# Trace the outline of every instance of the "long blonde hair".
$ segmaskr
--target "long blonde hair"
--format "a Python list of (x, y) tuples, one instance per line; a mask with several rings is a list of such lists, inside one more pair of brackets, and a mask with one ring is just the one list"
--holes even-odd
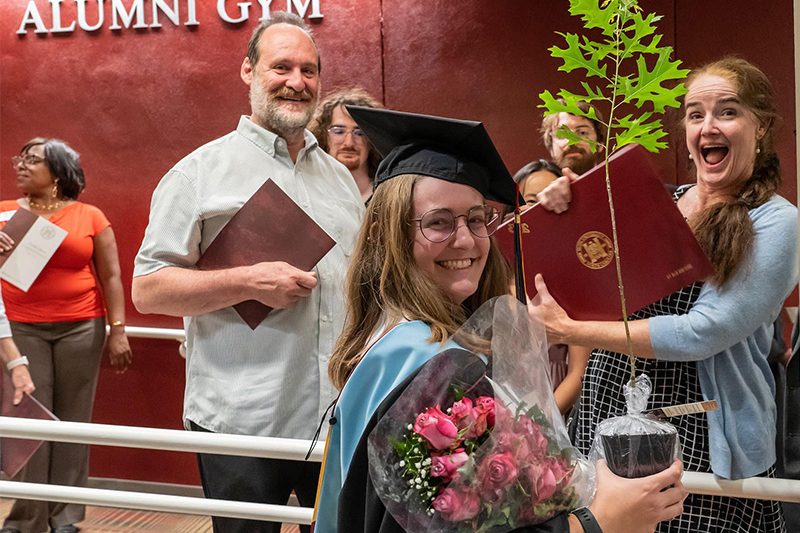
[(423, 176), (409, 174), (395, 177), (379, 186), (371, 200), (357, 240), (348, 271), (345, 292), (347, 303), (347, 314), (343, 331), (338, 339), (328, 367), (329, 376), (334, 385), (341, 389), (349, 375), (364, 355), (369, 339), (383, 320), (388, 320), (388, 327), (402, 319), (419, 320), (431, 325), (431, 342), (443, 342), (453, 334), (473, 311), (490, 298), (508, 293), (510, 277), (508, 265), (493, 243), (477, 291), (461, 305), (453, 303), (416, 265), (413, 255), (414, 226), (409, 222), (413, 216), (413, 196), (415, 183)]
[(729, 56), (692, 71), (687, 80), (687, 87), (691, 87), (692, 83), (702, 75), (720, 76), (732, 83), (742, 104), (751, 111), (765, 132), (759, 141), (752, 174), (742, 185), (735, 198), (728, 202), (711, 204), (693, 222), (693, 229), (699, 243), (710, 259), (716, 270), (711, 280), (720, 287), (731, 278), (752, 249), (754, 232), (748, 211), (765, 203), (778, 191), (781, 181), (779, 161), (774, 145), (775, 131), (774, 125), (778, 118), (772, 86), (765, 74), (755, 66), (741, 58)]

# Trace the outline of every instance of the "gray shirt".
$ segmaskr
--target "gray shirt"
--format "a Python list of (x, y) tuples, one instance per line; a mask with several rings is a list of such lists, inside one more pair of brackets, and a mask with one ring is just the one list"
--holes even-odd
[(284, 140), (242, 116), (236, 130), (197, 149), (167, 172), (153, 194), (149, 223), (135, 263), (134, 276), (143, 276), (169, 266), (193, 268), (201, 255), (235, 213), (268, 178), (273, 180), (338, 243), (315, 267), (318, 283), (310, 296), (283, 310), (274, 311), (253, 331), (231, 307), (184, 319), (187, 338), (186, 388), (184, 402), (184, 423), (190, 420), (214, 432), (311, 439), (325, 408), (335, 395), (327, 376), (327, 364), (344, 319), (344, 274), (364, 210), (356, 184), (347, 169), (321, 149), (311, 132), (305, 131), (305, 145), (293, 164)]

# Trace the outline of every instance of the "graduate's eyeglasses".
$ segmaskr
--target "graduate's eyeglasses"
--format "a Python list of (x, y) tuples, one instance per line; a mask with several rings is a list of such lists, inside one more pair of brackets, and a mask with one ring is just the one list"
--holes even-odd
[(344, 140), (347, 135), (351, 133), (354, 142), (364, 141), (367, 135), (359, 128), (354, 128), (350, 130), (343, 126), (332, 126), (327, 130), (332, 139), (340, 142)]
[(13, 156), (11, 159), (13, 168), (17, 168), (21, 164), (27, 167), (29, 167), (45, 161), (45, 159), (41, 157), (31, 154), (21, 156)]
[(448, 239), (457, 231), (457, 218), (464, 218), (466, 226), (473, 235), (480, 238), (487, 238), (496, 231), (501, 221), (498, 211), (490, 206), (476, 206), (468, 210), (466, 214), (456, 215), (448, 209), (435, 209), (427, 212), (419, 218), (412, 219), (413, 222), (417, 222), (423, 236), (431, 242), (438, 243)]

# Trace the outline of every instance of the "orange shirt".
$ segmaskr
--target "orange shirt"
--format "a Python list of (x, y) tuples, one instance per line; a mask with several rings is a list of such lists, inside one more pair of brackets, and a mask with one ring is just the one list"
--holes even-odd
[[(94, 319), (105, 315), (105, 306), (92, 266), (94, 247), (93, 238), (110, 224), (104, 214), (96, 207), (79, 202), (74, 202), (50, 216), (49, 221), (66, 230), (67, 236), (30, 288), (27, 293), (2, 280), (2, 292), (9, 320), (28, 323), (61, 322)], [(21, 208), (16, 200), (0, 201), (0, 213)], [(4, 226), (2, 221), (0, 229)]]

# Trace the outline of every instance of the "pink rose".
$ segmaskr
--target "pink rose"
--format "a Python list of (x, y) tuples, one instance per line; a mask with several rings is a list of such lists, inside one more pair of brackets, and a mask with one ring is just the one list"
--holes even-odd
[(468, 461), (469, 457), (463, 448), (459, 448), (450, 454), (446, 455), (433, 455), (431, 458), (431, 477), (441, 477), (445, 481), (451, 480), (455, 475), (458, 469)]
[(451, 419), (437, 406), (430, 408), (418, 416), (412, 429), (424, 438), (435, 450), (445, 450), (450, 448), (458, 435), (458, 429)]
[(566, 459), (561, 457), (557, 458), (550, 459), (550, 467), (558, 484), (562, 485), (569, 481), (571, 474), (571, 469)]
[(495, 419), (495, 402), (494, 398), (486, 396), (481, 396), (476, 399), (475, 404), (475, 408), (479, 414), (485, 414), (488, 426), (490, 428), (494, 427)]
[(543, 434), (540, 426), (528, 417), (523, 415), (514, 423), (514, 430), (519, 434), (525, 436), (531, 454), (537, 457), (542, 457), (547, 453), (548, 440)]
[(480, 509), (480, 501), (476, 494), (468, 491), (460, 491), (449, 488), (444, 488), (434, 500), (432, 505), (435, 510), (440, 513), (445, 520), (452, 522), (456, 522), (470, 519), (476, 516)]
[(474, 422), (473, 409), (473, 404), (470, 398), (465, 397), (461, 400), (454, 403), (451, 408), (451, 417), (456, 423), (460, 430), (461, 429), (466, 428)]
[(478, 480), (481, 486), (491, 494), (498, 495), (500, 491), (515, 482), (518, 476), (517, 465), (512, 454), (505, 452), (493, 454), (485, 457), (478, 467), (477, 474)]
[(499, 434), (499, 430), (495, 429), (492, 435), (495, 443), (494, 449), (500, 451), (515, 452), (518, 447), (519, 437), (512, 433), (503, 432)]
[(464, 435), (464, 438), (469, 439), (474, 439), (483, 435), (488, 430), (487, 413), (478, 414), (474, 409), (473, 412), (474, 420)]
[(552, 466), (548, 461), (542, 464), (533, 465), (528, 468), (527, 473), (531, 486), (531, 491), (536, 502), (541, 502), (550, 498), (555, 492), (558, 484), (558, 480)]
[(523, 413), (514, 423), (514, 431), (523, 434), (529, 434), (538, 431), (538, 425), (530, 418)]

